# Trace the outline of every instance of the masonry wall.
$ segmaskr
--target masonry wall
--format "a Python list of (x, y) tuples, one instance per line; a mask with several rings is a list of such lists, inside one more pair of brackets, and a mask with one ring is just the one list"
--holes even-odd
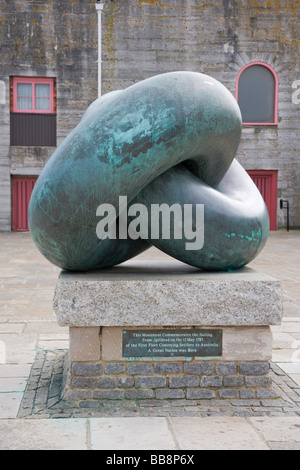
[[(124, 88), (138, 81), (160, 73), (177, 70), (190, 70), (205, 73), (219, 80), (234, 94), (237, 75), (243, 66), (254, 61), (262, 61), (273, 67), (279, 80), (278, 126), (256, 126), (244, 127), (237, 158), (246, 169), (278, 170), (278, 206), (280, 198), (290, 200), (290, 226), (300, 226), (300, 200), (299, 189), (300, 170), (299, 161), (300, 120), (299, 115), (300, 97), (299, 42), (299, 1), (281, 0), (219, 0), (215, 2), (200, 0), (106, 0), (102, 16), (102, 62), (103, 93)], [(53, 151), (54, 147), (9, 147), (9, 76), (30, 76), (55, 77), (57, 85), (57, 140), (58, 144), (78, 122), (85, 109), (97, 96), (97, 17), (94, 1), (82, 0), (42, 0), (36, 1), (16, 0), (0, 1), (0, 209), (0, 230), (11, 230), (10, 179), (12, 174), (38, 175)], [(286, 226), (286, 212), (278, 207), (278, 226)]]
[(12, 0), (6, 1), (0, 0), (0, 84), (0, 149), (0, 230), (11, 230), (11, 175), (39, 175), (46, 162), (54, 151), (56, 147), (28, 147), (10, 146), (10, 107), (9, 76), (52, 77), (56, 79), (57, 93), (57, 146), (77, 124), (88, 105), (97, 98), (97, 17), (94, 2), (87, 0), (76, 1), (68, 0), (42, 0), (36, 1)]
[(278, 198), (277, 221), (279, 227), (286, 225), (286, 211), (279, 208), (279, 198), (290, 200), (290, 225), (300, 227), (300, 167), (299, 163), (300, 119), (299, 112), (300, 104), (299, 35), (300, 20), (299, 1), (273, 0), (220, 0), (215, 2), (200, 0), (107, 0), (104, 11), (103, 62), (103, 92), (128, 86), (133, 83), (159, 73), (177, 70), (190, 70), (208, 74), (219, 80), (235, 95), (236, 78), (240, 70), (250, 62), (261, 61), (271, 66), (277, 74), (279, 83), (278, 126), (256, 126), (244, 127), (237, 157), (245, 169), (278, 170)]

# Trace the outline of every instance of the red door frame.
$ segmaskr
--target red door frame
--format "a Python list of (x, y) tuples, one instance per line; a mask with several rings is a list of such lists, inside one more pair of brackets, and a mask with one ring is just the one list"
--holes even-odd
[(11, 181), (11, 190), (12, 212), (12, 231), (29, 231), (28, 220), (28, 207), (31, 194), (34, 186), (38, 176), (12, 176)]
[(254, 182), (260, 191), (265, 202), (268, 210), (270, 221), (270, 230), (277, 230), (277, 182), (278, 170), (247, 170), (247, 172)]

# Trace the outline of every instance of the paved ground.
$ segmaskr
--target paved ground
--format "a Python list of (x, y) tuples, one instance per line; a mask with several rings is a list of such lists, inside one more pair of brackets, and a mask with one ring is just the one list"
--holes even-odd
[[(42, 257), (34, 246), (28, 233), (0, 233), (0, 449), (70, 449), (143, 450), (260, 449), (300, 449), (300, 288), (300, 231), (273, 231), (262, 253), (249, 266), (281, 280), (284, 293), (284, 317), (281, 326), (272, 327), (273, 336), (272, 379), (280, 397), (275, 400), (265, 400), (253, 403), (243, 403), (230, 400), (219, 403), (198, 403), (168, 402), (157, 408), (151, 403), (140, 405), (137, 415), (135, 406), (125, 408), (116, 403), (110, 403), (98, 410), (79, 410), (53, 408), (51, 413), (47, 408), (51, 394), (49, 390), (49, 376), (54, 390), (53, 377), (59, 377), (63, 353), (68, 347), (68, 329), (58, 327), (52, 307), (53, 293), (60, 270), (52, 266)], [(26, 416), (24, 403), (34, 393), (35, 399), (34, 406)], [(165, 257), (154, 248), (141, 256), (156, 258)], [(49, 373), (52, 366), (58, 375)]]

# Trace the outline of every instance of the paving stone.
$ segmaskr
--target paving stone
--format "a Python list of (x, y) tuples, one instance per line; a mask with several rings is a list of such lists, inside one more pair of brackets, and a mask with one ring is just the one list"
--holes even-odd
[[(264, 417), (263, 419), (251, 418), (250, 419), (251, 424), (262, 434), (264, 438), (267, 442), (271, 441), (275, 441), (287, 442), (292, 441), (300, 443), (300, 431), (299, 433), (300, 417), (285, 417), (281, 416), (276, 418)], [(289, 426), (286, 426), (288, 422)]]
[(264, 387), (266, 388), (271, 386), (271, 381), (270, 377), (264, 376), (246, 376), (245, 379), (245, 383), (246, 387)]
[(279, 398), (278, 394), (273, 390), (271, 389), (257, 389), (256, 392), (257, 398)]
[(19, 408), (23, 397), (23, 393), (21, 392), (12, 392), (10, 393), (4, 393), (0, 394), (0, 419), (11, 418), (16, 418), (18, 413)]
[(129, 418), (120, 417), (115, 419), (113, 423), (109, 420), (104, 418), (100, 421), (94, 420), (91, 421), (91, 448), (94, 450), (108, 449), (121, 450), (128, 450), (145, 449), (176, 449), (176, 445), (173, 439), (172, 434), (165, 419), (158, 417), (153, 417), (150, 421), (141, 416), (133, 420)]
[(52, 419), (48, 420), (36, 419), (0, 420), (1, 450), (7, 450), (87, 450), (86, 439), (86, 419), (73, 419)]
[(200, 420), (196, 417), (177, 417), (171, 417), (170, 420), (173, 432), (181, 449), (197, 450), (202, 449), (211, 449), (213, 444), (214, 449), (224, 450), (247, 449), (258, 449), (267, 450), (268, 446), (259, 438), (259, 436), (248, 422), (241, 418), (235, 418), (235, 423), (239, 422), (239, 426), (233, 426), (233, 421), (228, 417), (204, 417)]

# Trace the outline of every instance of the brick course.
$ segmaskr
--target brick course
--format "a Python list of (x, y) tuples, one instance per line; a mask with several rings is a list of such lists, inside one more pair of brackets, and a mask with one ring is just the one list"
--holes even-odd
[[(271, 388), (272, 384), (268, 375), (269, 365), (268, 361), (238, 362), (205, 361), (189, 362), (184, 361), (175, 363), (161, 362), (134, 363), (130, 362), (119, 363), (115, 362), (89, 363), (72, 363), (66, 391), (66, 396), (70, 399), (87, 389), (92, 389), (93, 399), (139, 399), (154, 398), (158, 400), (186, 398), (188, 400), (218, 398), (222, 399), (233, 398), (253, 398), (257, 396), (269, 398), (275, 394)], [(91, 399), (88, 394), (87, 399)]]

